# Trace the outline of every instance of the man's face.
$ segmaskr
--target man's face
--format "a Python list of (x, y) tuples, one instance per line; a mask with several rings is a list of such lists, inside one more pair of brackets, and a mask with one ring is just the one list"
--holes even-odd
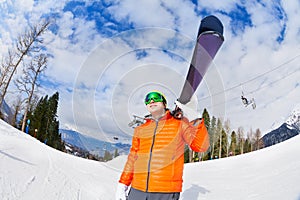
[(147, 106), (148, 111), (153, 115), (153, 114), (160, 113), (164, 112), (165, 108), (165, 106), (163, 102), (155, 102), (152, 100)]

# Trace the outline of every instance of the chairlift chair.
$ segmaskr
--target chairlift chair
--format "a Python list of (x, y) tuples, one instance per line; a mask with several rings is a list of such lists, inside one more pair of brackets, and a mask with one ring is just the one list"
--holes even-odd
[(243, 92), (242, 91), (241, 99), (243, 103), (245, 106), (246, 107), (249, 105), (251, 105), (254, 110), (256, 108), (256, 104), (254, 98), (253, 98), (250, 100), (249, 100), (245, 97)]
[(128, 124), (128, 126), (134, 128), (144, 123), (145, 122), (145, 118), (134, 115), (133, 114), (134, 119)]

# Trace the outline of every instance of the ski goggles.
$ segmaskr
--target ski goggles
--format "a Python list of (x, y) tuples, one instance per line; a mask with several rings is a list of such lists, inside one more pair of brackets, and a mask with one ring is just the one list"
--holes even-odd
[(145, 98), (145, 103), (146, 105), (151, 104), (149, 103), (153, 100), (155, 102), (165, 102), (165, 100), (163, 96), (163, 95), (158, 92), (151, 92), (147, 94)]

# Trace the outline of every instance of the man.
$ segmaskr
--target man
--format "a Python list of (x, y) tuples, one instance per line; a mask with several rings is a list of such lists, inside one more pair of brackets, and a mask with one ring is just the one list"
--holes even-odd
[[(184, 147), (187, 142), (192, 150), (199, 152), (203, 152), (207, 150), (209, 146), (209, 137), (203, 120), (198, 118), (190, 122), (185, 116), (179, 119), (174, 117), (166, 107), (167, 103), (166, 99), (162, 93), (157, 91), (152, 91), (146, 95), (145, 102), (147, 109), (150, 113), (146, 118), (146, 122), (135, 128), (132, 140), (132, 144), (129, 155), (119, 182), (116, 195), (116, 200), (178, 200), (180, 192), (182, 191), (182, 178), (184, 162)], [(182, 111), (184, 116), (192, 113), (191, 109), (186, 106), (176, 102), (176, 104)], [(128, 186), (131, 186), (128, 197), (126, 197)]]

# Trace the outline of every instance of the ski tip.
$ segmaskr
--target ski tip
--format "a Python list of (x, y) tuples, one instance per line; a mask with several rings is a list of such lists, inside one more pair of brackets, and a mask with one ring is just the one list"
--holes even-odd
[(198, 36), (202, 33), (208, 31), (212, 31), (216, 32), (220, 35), (223, 36), (223, 25), (221, 21), (215, 16), (214, 15), (210, 15), (205, 17), (201, 20), (200, 28), (199, 26)]

